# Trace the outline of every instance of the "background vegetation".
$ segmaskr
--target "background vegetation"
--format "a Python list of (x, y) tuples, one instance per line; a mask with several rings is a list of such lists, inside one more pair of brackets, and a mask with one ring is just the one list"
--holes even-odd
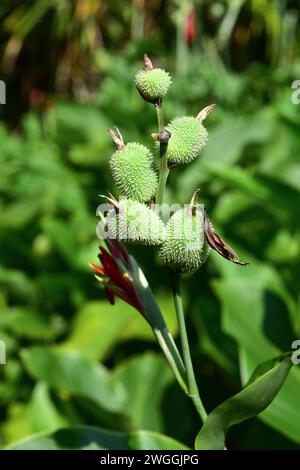
[[(96, 210), (100, 195), (113, 188), (107, 162), (113, 149), (106, 127), (117, 124), (126, 139), (152, 145), (150, 134), (157, 129), (153, 108), (142, 101), (133, 86), (133, 76), (142, 63), (143, 52), (147, 52), (156, 64), (167, 68), (173, 76), (172, 90), (165, 103), (167, 118), (184, 114), (193, 114), (214, 101), (218, 106), (206, 122), (211, 137), (201, 159), (172, 173), (166, 199), (186, 203), (197, 186), (217, 230), (251, 266), (241, 269), (212, 253), (205, 267), (185, 281), (185, 301), (197, 379), (208, 411), (239, 390), (258, 363), (290, 348), (293, 340), (300, 337), (299, 297), (300, 209), (300, 105), (291, 104), (291, 82), (300, 78), (299, 43), (299, 6), (297, 0), (167, 1), (52, 0), (2, 1), (0, 7), (0, 78), (6, 82), (7, 105), (1, 105), (0, 142), (0, 338), (7, 346), (7, 365), (0, 365), (0, 443), (2, 447), (41, 431), (50, 432), (69, 425), (92, 425), (105, 429), (108, 448), (170, 446), (170, 442), (157, 444), (158, 436), (137, 430), (158, 431), (191, 447), (200, 427), (193, 409), (178, 388), (144, 320), (122, 301), (111, 307), (96, 284), (87, 263), (97, 261)], [(295, 366), (275, 401), (263, 414), (231, 430), (228, 446), (237, 449), (300, 449), (300, 369)], [(150, 249), (131, 248), (151, 283), (173, 334), (177, 333), (167, 274)], [(46, 445), (77, 447), (79, 437), (71, 432), (63, 440), (55, 439)]]

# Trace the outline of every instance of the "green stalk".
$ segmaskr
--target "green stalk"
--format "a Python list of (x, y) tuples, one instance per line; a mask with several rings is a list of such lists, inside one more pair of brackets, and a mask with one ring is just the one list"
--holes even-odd
[(187, 375), (188, 395), (192, 400), (199, 415), (203, 422), (203, 424), (207, 417), (207, 414), (203, 405), (199, 392), (194, 372), (187, 333), (184, 314), (182, 300), (180, 285), (180, 277), (177, 273), (172, 276), (172, 281), (174, 302), (175, 306), (179, 329), (182, 348), (183, 357)]
[[(160, 206), (163, 202), (165, 189), (169, 173), (167, 158), (167, 152), (168, 142), (160, 142), (160, 161), (159, 180), (158, 189), (156, 197), (156, 204)], [(164, 118), (162, 101), (161, 101), (155, 105), (156, 111), (157, 112), (158, 126), (159, 133), (162, 133), (164, 130)]]
[(129, 258), (131, 266), (131, 274), (136, 288), (136, 292), (145, 311), (145, 318), (151, 327), (158, 342), (166, 358), (172, 369), (179, 384), (187, 395), (188, 391), (185, 366), (171, 334), (165, 322), (162, 314), (157, 304), (151, 289), (145, 276), (133, 257), (130, 254)]
[(164, 117), (162, 101), (159, 101), (155, 106), (157, 114), (158, 124), (158, 131), (161, 132), (164, 130)]

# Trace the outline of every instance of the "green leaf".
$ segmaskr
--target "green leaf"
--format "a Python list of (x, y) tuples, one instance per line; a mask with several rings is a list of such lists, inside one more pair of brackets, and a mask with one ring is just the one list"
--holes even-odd
[(123, 406), (123, 413), (129, 417), (134, 429), (142, 428), (149, 429), (156, 431), (163, 431), (164, 425), (163, 412), (160, 406), (163, 393), (166, 388), (173, 380), (173, 376), (172, 372), (164, 358), (160, 356), (152, 354), (147, 354), (142, 356), (137, 356), (128, 360), (122, 364), (114, 371), (113, 376), (117, 383), (121, 383), (127, 391), (127, 396)]
[(24, 440), (9, 447), (9, 450), (103, 450), (107, 449), (112, 450), (125, 450), (127, 438), (125, 434), (107, 431), (90, 426), (75, 426), (73, 427), (58, 430), (53, 433), (47, 434), (47, 433), (35, 435)]
[[(251, 177), (249, 173), (243, 173), (238, 167), (233, 165), (240, 160), (246, 147), (253, 144), (265, 144), (272, 134), (274, 125), (269, 116), (269, 112), (263, 111), (261, 113), (257, 113), (255, 121), (251, 116), (229, 118), (224, 120), (210, 132), (209, 140), (201, 158), (197, 159), (194, 163), (185, 170), (180, 178), (179, 189), (182, 194), (189, 193), (191, 187), (197, 187), (203, 178), (210, 176), (211, 171), (216, 171), (218, 176), (222, 180), (223, 171), (225, 172), (224, 177), (235, 186), (237, 185), (244, 186), (247, 192), (251, 192), (257, 185), (260, 196), (264, 189)], [(242, 181), (238, 181), (241, 176)]]
[(78, 246), (75, 238), (73, 233), (69, 229), (65, 223), (65, 222), (48, 217), (43, 220), (43, 227), (46, 234), (50, 237), (57, 249), (68, 264), (73, 267), (77, 267), (77, 258), (76, 254), (78, 250)]
[[(271, 268), (253, 261), (247, 269), (237, 271), (237, 267), (216, 258), (216, 262), (222, 271), (224, 279), (214, 282), (214, 287), (221, 302), (223, 313), (223, 329), (237, 341), (239, 347), (240, 367), (242, 381), (243, 385), (248, 381), (251, 373), (257, 365), (271, 357), (276, 357), (285, 349), (289, 349), (297, 334), (296, 328), (298, 315), (294, 304), (276, 272)], [(300, 369), (295, 366), (291, 371), (284, 386), (274, 401), (259, 417), (263, 421), (295, 442), (300, 442), (300, 416), (299, 401)], [(267, 299), (270, 295), (280, 300), (286, 310), (282, 312), (272, 304), (268, 305)], [(295, 334), (288, 327), (290, 322), (294, 328)]]
[[(238, 370), (238, 365), (236, 359), (236, 349), (234, 341), (221, 331), (220, 326), (220, 313), (216, 310), (214, 301), (210, 298), (208, 298), (203, 295), (199, 300), (195, 299), (193, 303), (193, 307), (191, 318), (198, 338), (199, 346), (204, 353), (210, 357), (212, 361), (232, 376), (236, 374)], [(220, 349), (220, 344), (222, 344), (222, 349)]]
[(63, 353), (40, 347), (34, 347), (22, 352), (22, 358), (27, 369), (34, 378), (46, 383), (51, 387), (68, 393), (77, 396), (86, 398), (103, 408), (110, 411), (118, 411), (124, 399), (125, 392), (121, 386), (113, 384), (109, 374), (103, 366), (94, 364), (82, 358), (78, 354), (72, 353)]
[(27, 407), (25, 404), (15, 401), (11, 403), (7, 410), (7, 415), (6, 419), (1, 426), (1, 437), (6, 444), (13, 442), (17, 440), (23, 439), (27, 436), (32, 432), (30, 421), (27, 411)]
[(0, 326), (3, 325), (17, 336), (31, 339), (48, 340), (52, 339), (61, 334), (64, 328), (64, 324), (62, 319), (56, 316), (45, 318), (37, 312), (21, 308), (9, 308), (11, 309), (4, 310), (0, 322)]
[(195, 444), (195, 448), (199, 450), (223, 450), (225, 446), (226, 433), (231, 426), (242, 422), (250, 418), (255, 416), (265, 409), (273, 400), (282, 386), (292, 366), (291, 357), (286, 357), (278, 362), (278, 360), (267, 361), (259, 366), (254, 372), (248, 383), (242, 391), (225, 401), (210, 413), (202, 428), (197, 436)]
[(258, 182), (256, 178), (247, 173), (243, 169), (236, 167), (229, 167), (224, 164), (218, 164), (215, 162), (203, 163), (204, 169), (209, 175), (209, 177), (215, 181), (219, 180), (226, 183), (234, 190), (239, 189), (242, 193), (254, 198), (263, 200), (271, 196), (271, 194), (267, 187), (261, 183)]
[[(99, 299), (88, 303), (79, 311), (75, 319), (71, 333), (67, 339), (59, 345), (59, 349), (67, 351), (76, 351), (88, 359), (94, 359), (101, 360), (106, 357), (114, 345), (125, 340), (136, 339), (155, 341), (155, 338), (151, 329), (143, 317), (131, 306), (119, 300), (116, 301), (115, 305), (111, 306), (108, 301)], [(157, 299), (169, 328), (172, 335), (177, 333), (176, 317), (174, 312), (171, 298), (158, 294)]]
[(269, 113), (264, 110), (256, 115), (255, 121), (252, 116), (239, 116), (225, 120), (210, 132), (210, 138), (206, 147), (202, 158), (203, 162), (217, 162), (231, 166), (239, 160), (245, 147), (250, 144), (263, 143), (267, 142), (271, 135), (273, 130), (273, 121), (269, 119)]
[[(52, 123), (53, 127), (52, 131), (60, 146), (68, 148), (73, 153), (75, 149), (82, 149), (84, 144), (91, 145), (98, 149), (98, 158), (99, 162), (107, 163), (107, 159), (99, 158), (99, 155), (104, 155), (111, 145), (111, 141), (108, 134), (103, 132), (99, 132), (99, 129), (105, 129), (109, 124), (103, 114), (99, 112), (99, 108), (91, 106), (86, 106), (80, 103), (72, 102), (59, 103), (49, 111), (48, 120)], [(89, 160), (90, 158), (87, 154), (85, 159)]]
[(0, 266), (0, 280), (1, 286), (4, 286), (6, 291), (12, 292), (23, 299), (26, 299), (26, 301), (31, 300), (34, 295), (34, 287), (33, 283), (27, 274), (20, 270), (16, 270), (8, 269), (3, 266)]
[(32, 221), (36, 215), (40, 212), (41, 208), (41, 202), (38, 200), (31, 200), (27, 199), (7, 204), (6, 208), (1, 209), (1, 215), (2, 213), (0, 224), (1, 230), (19, 230)]
[(149, 431), (145, 431), (141, 430), (133, 432), (129, 435), (128, 444), (128, 449), (139, 450), (189, 450), (188, 447), (172, 438), (155, 432)]
[(8, 450), (98, 450), (189, 450), (186, 446), (171, 438), (157, 433), (146, 431), (138, 431), (126, 434), (113, 432), (90, 426), (75, 426), (68, 428), (62, 429), (50, 434), (42, 434), (36, 435), (10, 446)]
[(59, 413), (52, 401), (50, 395), (49, 390), (46, 384), (38, 382), (35, 387), (32, 394), (31, 400), (29, 404), (27, 412), (30, 419), (31, 429), (32, 432), (51, 431), (60, 428), (69, 424), (68, 420)]
[(87, 303), (78, 313), (75, 317), (70, 335), (63, 342), (59, 344), (58, 349), (62, 351), (72, 351), (79, 352), (81, 355), (90, 360), (101, 360), (108, 354), (113, 345), (120, 341), (124, 333), (131, 323), (137, 323), (141, 326), (141, 330), (151, 333), (150, 329), (143, 318), (130, 306), (118, 300), (115, 305), (111, 306), (106, 300), (100, 300)]

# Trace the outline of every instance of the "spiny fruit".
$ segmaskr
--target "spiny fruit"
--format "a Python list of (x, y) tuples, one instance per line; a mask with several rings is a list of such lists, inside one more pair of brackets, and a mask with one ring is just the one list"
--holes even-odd
[(112, 238), (138, 244), (149, 245), (158, 245), (162, 243), (165, 237), (165, 228), (163, 223), (156, 212), (144, 204), (128, 199), (122, 199), (116, 204), (118, 205), (117, 210), (115, 208), (108, 212), (107, 220), (108, 234)]
[(171, 132), (171, 136), (169, 140), (167, 152), (168, 156), (168, 160), (170, 163), (179, 164), (189, 163), (197, 157), (206, 144), (208, 135), (207, 131), (201, 122), (197, 118), (191, 117), (181, 117), (179, 118), (175, 118), (166, 128)]
[(141, 202), (146, 202), (156, 193), (158, 182), (158, 178), (156, 173), (153, 168), (153, 156), (148, 148), (135, 142), (126, 144), (123, 148), (116, 151), (111, 157), (110, 164), (112, 175), (116, 185), (121, 192), (123, 196)]
[(135, 77), (135, 81), (136, 87), (141, 96), (148, 102), (153, 103), (163, 98), (167, 93), (169, 89), (171, 82), (171, 78), (169, 74), (165, 70), (158, 68), (154, 68), (150, 70), (142, 70), (137, 73)]
[(193, 272), (199, 269), (206, 260), (208, 256), (210, 249), (206, 241), (204, 230), (204, 218), (201, 210), (196, 210), (193, 214), (189, 208), (183, 208), (175, 212), (168, 221), (166, 228), (166, 237), (160, 249), (160, 255), (165, 264), (174, 270), (181, 273)]

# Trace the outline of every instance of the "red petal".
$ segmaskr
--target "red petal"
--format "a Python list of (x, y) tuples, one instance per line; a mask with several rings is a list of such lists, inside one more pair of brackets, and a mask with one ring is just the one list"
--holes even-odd
[(129, 256), (125, 245), (123, 242), (119, 242), (113, 239), (107, 239), (106, 242), (107, 246), (109, 249), (112, 255), (115, 260), (122, 260), (126, 266), (128, 263), (128, 256)]
[(116, 262), (112, 257), (105, 249), (101, 247), (99, 258), (102, 264), (107, 275), (114, 280), (116, 284), (120, 284), (119, 283), (121, 279), (122, 275)]
[(129, 254), (125, 245), (122, 241), (120, 244), (120, 249), (121, 251), (126, 265), (128, 265), (129, 259)]
[(115, 259), (119, 259), (120, 257), (120, 251), (117, 240), (112, 239), (106, 239), (106, 244), (112, 255)]
[(116, 285), (125, 291), (132, 288), (131, 284), (132, 284), (128, 277), (125, 277), (123, 272), (120, 271), (119, 267), (115, 261), (111, 256), (105, 249), (101, 248), (101, 253), (99, 257), (105, 269), (106, 274), (113, 282)]
[[(111, 304), (113, 304), (115, 295), (119, 297), (131, 305), (143, 314), (143, 309), (137, 297), (133, 283), (129, 277), (124, 275), (124, 273), (120, 270), (118, 265), (111, 255), (101, 246), (100, 253), (98, 256), (103, 266), (103, 269), (105, 276), (109, 277), (109, 282), (108, 287), (105, 288), (106, 294)], [(122, 255), (128, 259), (128, 254), (124, 245), (120, 245), (113, 243), (107, 246), (113, 246), (112, 250), (115, 252), (117, 248)], [(97, 270), (101, 269), (96, 266)], [(93, 269), (96, 265), (92, 265)]]
[(106, 275), (106, 274), (103, 268), (100, 267), (92, 263), (89, 263), (90, 268), (91, 267), (96, 271), (102, 275)]
[(196, 37), (197, 32), (196, 29), (196, 15), (195, 11), (192, 10), (186, 15), (184, 29), (185, 38), (188, 43), (191, 44), (193, 43)]
[(111, 255), (102, 247), (100, 248), (100, 252), (98, 256), (105, 270), (108, 268), (109, 269), (113, 264), (117, 265), (116, 264)]

